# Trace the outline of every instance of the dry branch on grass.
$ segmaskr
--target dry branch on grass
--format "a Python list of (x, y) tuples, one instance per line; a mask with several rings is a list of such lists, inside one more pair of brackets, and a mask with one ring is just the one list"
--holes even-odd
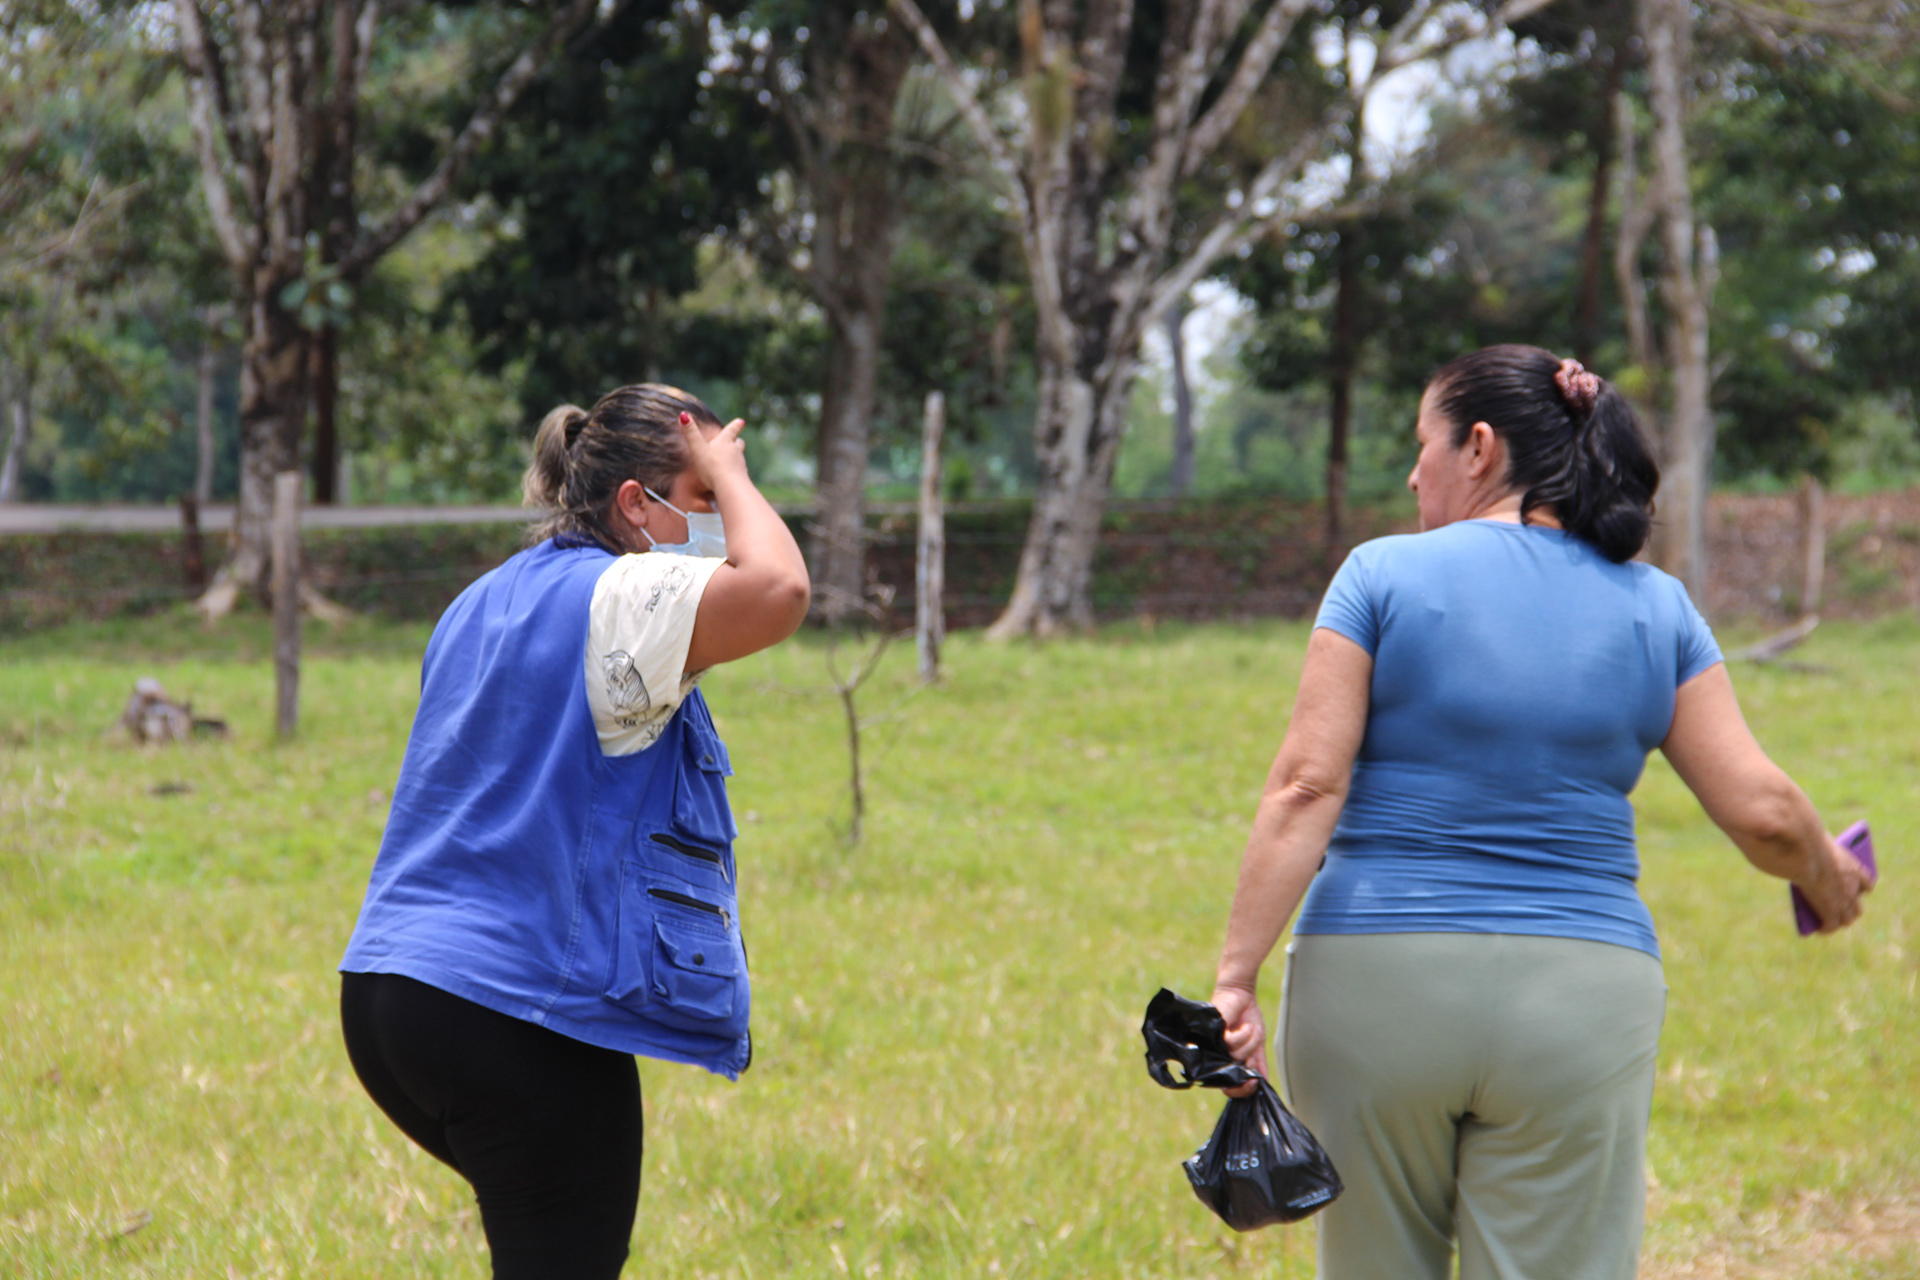
[(1792, 626), (1728, 655), (1731, 660), (1761, 663), (1777, 663), (1798, 670), (1824, 670), (1810, 664), (1783, 662), (1783, 655), (1805, 641), (1817, 627), (1820, 620), (1817, 615), (1808, 615)]

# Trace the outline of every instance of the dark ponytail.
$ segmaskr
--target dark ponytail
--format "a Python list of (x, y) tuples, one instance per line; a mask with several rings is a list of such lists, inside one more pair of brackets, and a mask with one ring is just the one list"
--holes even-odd
[(1551, 507), (1562, 526), (1615, 562), (1628, 561), (1642, 549), (1649, 535), (1659, 475), (1649, 444), (1626, 398), (1613, 385), (1577, 369), (1570, 388), (1560, 359), (1538, 347), (1509, 344), (1488, 347), (1456, 358), (1433, 376), (1435, 403), (1451, 425), (1453, 446), (1463, 446), (1476, 422), (1486, 422), (1504, 442), (1509, 460), (1509, 484), (1522, 492), (1522, 518), (1538, 507)]
[(626, 550), (608, 518), (613, 497), (625, 479), (635, 479), (664, 496), (688, 462), (678, 420), (683, 411), (701, 425), (720, 426), (717, 415), (697, 398), (677, 388), (652, 383), (623, 386), (601, 397), (590, 411), (566, 404), (548, 413), (537, 430), (522, 489), (526, 506), (549, 509), (528, 527), (529, 546), (560, 534), (584, 537), (616, 552)]

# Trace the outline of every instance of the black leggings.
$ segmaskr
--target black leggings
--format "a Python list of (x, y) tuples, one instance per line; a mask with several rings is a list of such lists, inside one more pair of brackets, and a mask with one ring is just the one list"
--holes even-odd
[(403, 976), (343, 973), (341, 1008), (346, 1047), (353, 1067), (373, 1100), (410, 1139), (466, 1177), (475, 1190), (497, 1280), (613, 1280), (628, 1254), (640, 1186), (643, 1125), (639, 1077), (633, 1056), (589, 1045)]

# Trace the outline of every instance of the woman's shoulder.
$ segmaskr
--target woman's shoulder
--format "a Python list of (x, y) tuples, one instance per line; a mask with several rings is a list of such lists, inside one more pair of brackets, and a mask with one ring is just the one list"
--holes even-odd
[(1349, 553), (1346, 563), (1351, 563), (1356, 569), (1375, 574), (1389, 574), (1405, 570), (1423, 570), (1435, 562), (1451, 559), (1461, 553), (1469, 543), (1485, 536), (1482, 531), (1468, 527), (1482, 522), (1457, 522), (1433, 530), (1385, 535), (1356, 545)]

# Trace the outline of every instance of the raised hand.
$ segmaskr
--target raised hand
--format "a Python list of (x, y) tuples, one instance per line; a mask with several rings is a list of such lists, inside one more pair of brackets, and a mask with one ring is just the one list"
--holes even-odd
[(679, 414), (679, 423), (691, 467), (702, 484), (712, 490), (718, 490), (726, 479), (747, 477), (744, 442), (740, 439), (746, 423), (741, 419), (735, 419), (710, 435), (686, 412)]

